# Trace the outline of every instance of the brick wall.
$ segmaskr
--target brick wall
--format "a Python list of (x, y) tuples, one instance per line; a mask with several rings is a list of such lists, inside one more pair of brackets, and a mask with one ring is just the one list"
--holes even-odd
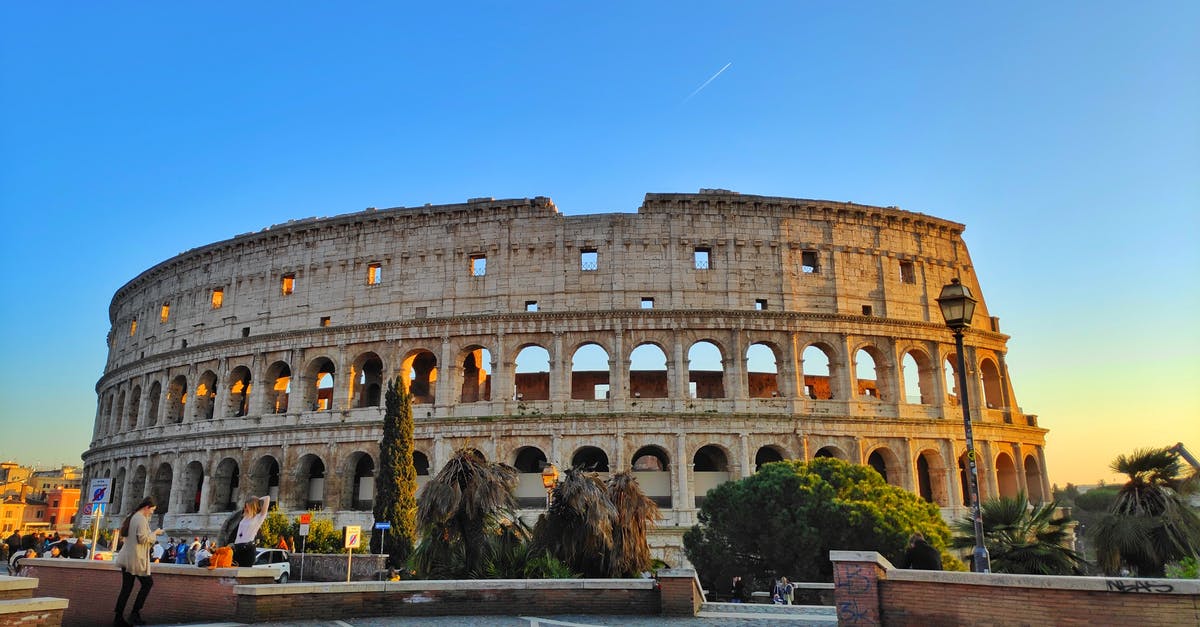
[(57, 627), (62, 625), (64, 611), (67, 606), (67, 601), (62, 599), (38, 597), (32, 598), (13, 599), (0, 601), (0, 627)]
[[(830, 552), (835, 568), (835, 595), (840, 625), (981, 625), (990, 626), (1048, 624), (1061, 625), (1134, 624), (1144, 627), (1184, 625), (1200, 625), (1200, 581), (1184, 580), (991, 574), (896, 569), (875, 552)], [(872, 596), (878, 613), (871, 614)]]
[(703, 590), (695, 571), (688, 569), (659, 570), (658, 575), (661, 597), (661, 610), (664, 615), (675, 616), (695, 616), (699, 611), (704, 601)]

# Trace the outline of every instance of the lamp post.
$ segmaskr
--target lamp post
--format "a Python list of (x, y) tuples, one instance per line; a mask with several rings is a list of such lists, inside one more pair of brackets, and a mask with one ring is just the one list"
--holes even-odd
[(990, 573), (990, 556), (985, 546), (974, 441), (969, 409), (964, 351), (963, 330), (970, 326), (977, 301), (966, 286), (962, 285), (957, 277), (951, 283), (943, 287), (937, 301), (946, 324), (954, 333), (957, 351), (959, 400), (962, 407), (967, 453), (967, 480), (972, 502), (972, 516), (974, 524), (975, 540), (973, 567), (974, 572)]
[(541, 474), (543, 485), (546, 491), (546, 507), (548, 511), (552, 502), (552, 492), (558, 480), (559, 472), (557, 468), (551, 463), (547, 463), (543, 469)]

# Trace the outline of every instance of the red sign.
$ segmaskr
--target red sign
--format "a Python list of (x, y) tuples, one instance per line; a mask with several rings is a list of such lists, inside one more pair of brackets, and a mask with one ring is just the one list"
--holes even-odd
[(310, 524), (312, 515), (310, 513), (300, 514), (299, 521), (302, 524)]

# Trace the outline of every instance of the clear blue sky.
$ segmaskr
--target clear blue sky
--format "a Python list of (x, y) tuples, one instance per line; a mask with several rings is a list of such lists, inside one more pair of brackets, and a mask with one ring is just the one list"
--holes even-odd
[(1200, 245), (1200, 2), (1010, 2), (976, 8), (957, 3), (632, 3), (466, 3), (431, 9), (376, 3), (261, 2), (57, 3), (10, 2), (0, 5), (0, 204), (7, 236), (2, 250), (4, 299), (0, 319), (0, 457), (45, 465), (76, 461), (89, 442), (108, 326), (107, 307), (115, 290), (144, 269), (184, 250), (291, 219), (391, 206), (457, 202), (470, 197), (551, 197), (566, 214), (635, 210), (645, 192), (691, 192), (711, 186), (751, 193), (893, 205), (962, 222), (991, 309), (1011, 336), (1009, 360), (1020, 405), (1050, 428), (1048, 458), (1053, 482), (1086, 482), (1102, 477), (1111, 457), (1135, 447), (1183, 442), (1200, 451)]

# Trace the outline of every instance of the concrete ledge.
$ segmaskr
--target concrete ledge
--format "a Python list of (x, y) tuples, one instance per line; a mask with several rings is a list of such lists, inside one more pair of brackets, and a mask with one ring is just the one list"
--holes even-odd
[(37, 579), (27, 577), (5, 576), (0, 576), (0, 591), (6, 592), (27, 590), (31, 591), (37, 588), (38, 584)]
[[(193, 565), (161, 564), (151, 564), (151, 575), (168, 574), (175, 576), (236, 578), (240, 580), (259, 579), (273, 581), (276, 574), (274, 570), (263, 568), (228, 568), (210, 569)], [(33, 558), (21, 561), (22, 568), (35, 566), (42, 567), (69, 568), (75, 570), (85, 570), (111, 572), (120, 570), (113, 562), (97, 560), (76, 560), (56, 558)], [(26, 577), (16, 577), (12, 579), (30, 580)]]
[(54, 597), (31, 597), (33, 598), (22, 599), (0, 600), (0, 615), (35, 613), (58, 610), (65, 610), (68, 606), (68, 600)]
[(835, 563), (840, 562), (873, 563), (885, 569), (892, 570), (897, 568), (880, 554), (873, 551), (830, 551), (830, 560)]
[(285, 586), (275, 585), (239, 585), (234, 588), (234, 594), (252, 596), (269, 596), (303, 594), (402, 592), (489, 590), (573, 590), (584, 589), (599, 590), (603, 589), (620, 590), (654, 590), (656, 583), (654, 579), (599, 579), (471, 580), (416, 580), (389, 582), (291, 583)]
[(887, 574), (887, 580), (898, 582), (921, 582), (947, 584), (1085, 591), (1118, 592), (1151, 592), (1158, 594), (1200, 595), (1200, 581), (1183, 579), (1154, 579), (1148, 578), (1024, 575), (939, 571), (908, 570), (892, 568)]

